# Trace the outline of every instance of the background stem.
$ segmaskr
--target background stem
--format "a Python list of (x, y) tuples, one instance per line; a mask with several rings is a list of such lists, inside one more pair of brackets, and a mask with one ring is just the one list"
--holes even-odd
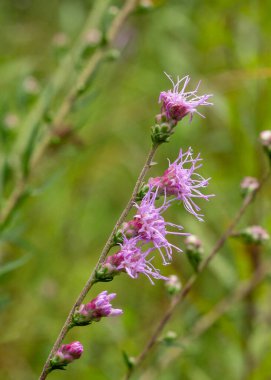
[(198, 272), (192, 275), (188, 280), (181, 292), (177, 295), (175, 297), (163, 316), (158, 323), (152, 335), (146, 344), (142, 351), (135, 360), (135, 365), (128, 370), (124, 378), (126, 380), (130, 379), (131, 375), (132, 375), (136, 368), (138, 368), (152, 349), (156, 343), (159, 337), (165, 326), (171, 318), (177, 307), (180, 304), (190, 291), (201, 273), (207, 267), (209, 263), (215, 256), (224, 245), (229, 236), (231, 235), (235, 227), (240, 220), (247, 208), (253, 201), (255, 197), (267, 179), (268, 179), (270, 171), (261, 180), (259, 188), (245, 198), (240, 208), (236, 214), (234, 218), (227, 229), (217, 242), (214, 247), (210, 254), (201, 262), (198, 268)]

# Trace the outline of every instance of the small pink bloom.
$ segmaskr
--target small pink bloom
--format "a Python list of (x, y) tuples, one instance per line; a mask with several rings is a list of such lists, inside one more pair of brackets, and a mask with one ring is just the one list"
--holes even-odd
[(178, 251), (182, 252), (182, 250), (169, 242), (166, 237), (167, 234), (184, 235), (188, 234), (174, 231), (168, 231), (168, 226), (176, 228), (178, 230), (183, 230), (182, 226), (171, 223), (165, 221), (161, 214), (166, 211), (170, 204), (166, 200), (166, 196), (163, 204), (159, 207), (155, 208), (155, 203), (158, 193), (158, 188), (154, 191), (154, 187), (150, 187), (140, 204), (135, 204), (137, 212), (133, 219), (125, 224), (123, 233), (129, 226), (129, 230), (134, 230), (134, 235), (135, 235), (145, 242), (151, 242), (160, 252), (164, 264), (169, 264), (160, 248), (164, 248), (168, 259), (172, 260), (172, 248), (174, 248)]
[[(173, 90), (164, 91), (160, 93), (159, 102), (162, 103), (162, 111), (165, 112), (168, 119), (172, 119), (176, 121), (180, 121), (184, 117), (190, 113), (190, 120), (191, 122), (194, 113), (196, 113), (203, 117), (205, 117), (197, 111), (197, 106), (208, 106), (213, 104), (206, 101), (212, 96), (211, 94), (199, 96), (197, 94), (200, 82), (194, 91), (184, 92), (190, 80), (190, 76), (186, 76), (181, 79), (177, 78), (177, 83), (175, 84), (170, 76), (166, 74), (173, 86)], [(183, 87), (179, 92), (179, 86), (183, 81)]]
[(108, 291), (103, 291), (95, 298), (90, 302), (86, 304), (82, 304), (74, 314), (73, 321), (75, 325), (85, 325), (89, 324), (93, 321), (99, 322), (102, 317), (117, 316), (123, 314), (123, 311), (120, 309), (114, 309), (111, 304), (111, 300), (115, 298), (116, 294), (114, 293), (108, 294)]
[(78, 341), (76, 341), (69, 344), (66, 344), (62, 345), (51, 360), (51, 365), (53, 369), (56, 368), (61, 368), (65, 366), (75, 360), (80, 358), (83, 352), (83, 348), (82, 344)]
[(108, 257), (103, 267), (106, 267), (110, 273), (125, 272), (132, 278), (137, 278), (140, 273), (141, 273), (147, 276), (152, 284), (154, 284), (152, 279), (159, 279), (166, 280), (167, 278), (161, 275), (159, 270), (153, 266), (151, 262), (153, 258), (147, 259), (147, 256), (153, 251), (153, 247), (143, 252), (141, 248), (137, 245), (141, 241), (139, 237), (128, 239), (124, 236), (124, 240), (120, 247), (121, 247), (120, 251), (113, 255)]

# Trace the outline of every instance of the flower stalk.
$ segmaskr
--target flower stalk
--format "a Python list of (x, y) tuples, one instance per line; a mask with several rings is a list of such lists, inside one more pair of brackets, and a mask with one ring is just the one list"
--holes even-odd
[(180, 293), (175, 296), (168, 308), (158, 323), (153, 333), (141, 352), (135, 359), (133, 367), (129, 368), (124, 378), (125, 380), (129, 380), (134, 372), (142, 363), (159, 340), (160, 335), (167, 324), (173, 315), (176, 309), (182, 302), (189, 293), (193, 287), (197, 280), (199, 276), (208, 266), (210, 262), (216, 255), (224, 245), (229, 237), (230, 237), (236, 226), (244, 214), (247, 209), (253, 201), (265, 182), (266, 182), (270, 175), (270, 171), (268, 171), (266, 175), (261, 180), (258, 188), (254, 192), (249, 194), (243, 201), (242, 205), (238, 211), (227, 229), (216, 243), (210, 253), (199, 265), (196, 273), (191, 276), (183, 287)]

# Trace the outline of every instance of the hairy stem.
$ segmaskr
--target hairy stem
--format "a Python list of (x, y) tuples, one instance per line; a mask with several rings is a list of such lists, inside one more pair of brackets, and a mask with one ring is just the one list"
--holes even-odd
[(159, 337), (165, 326), (171, 318), (177, 307), (189, 293), (199, 276), (208, 265), (209, 263), (215, 256), (224, 245), (229, 236), (231, 235), (235, 227), (240, 220), (243, 215), (248, 207), (253, 201), (255, 197), (269, 176), (270, 172), (268, 172), (261, 180), (259, 188), (245, 198), (240, 208), (236, 214), (234, 218), (227, 229), (224, 233), (219, 239), (216, 243), (210, 254), (202, 261), (198, 268), (198, 272), (194, 274), (189, 278), (181, 292), (177, 295), (175, 297), (165, 313), (162, 317), (155, 329), (152, 335), (145, 346), (142, 351), (139, 355), (134, 362), (134, 366), (129, 369), (126, 374), (124, 378), (126, 380), (130, 379), (130, 378), (137, 367), (141, 364), (152, 349), (156, 343)]
[(69, 329), (75, 309), (80, 306), (83, 300), (95, 282), (95, 273), (98, 267), (105, 259), (112, 245), (115, 234), (125, 219), (132, 207), (143, 180), (150, 166), (155, 153), (159, 145), (153, 145), (148, 155), (145, 163), (137, 180), (131, 197), (114, 227), (103, 249), (96, 265), (90, 276), (79, 295), (77, 299), (72, 307), (66, 320), (54, 345), (47, 359), (40, 377), (40, 380), (44, 380), (47, 376), (50, 370), (50, 360), (53, 356), (59, 347), (66, 335)]

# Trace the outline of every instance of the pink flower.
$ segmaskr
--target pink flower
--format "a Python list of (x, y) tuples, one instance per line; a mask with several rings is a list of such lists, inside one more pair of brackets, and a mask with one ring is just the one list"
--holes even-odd
[[(170, 76), (166, 74), (173, 86), (173, 90), (166, 91), (160, 92), (159, 103), (162, 103), (162, 111), (165, 112), (168, 119), (172, 119), (176, 121), (180, 121), (184, 117), (190, 113), (190, 120), (191, 122), (194, 113), (196, 113), (203, 117), (205, 117), (197, 111), (197, 106), (208, 106), (213, 104), (206, 101), (212, 96), (211, 94), (199, 96), (197, 94), (200, 82), (194, 91), (184, 92), (191, 78), (188, 75), (181, 79), (177, 78), (177, 83), (175, 84)], [(181, 90), (179, 92), (179, 85), (184, 82)]]
[(150, 186), (157, 188), (159, 193), (163, 193), (167, 196), (172, 195), (178, 200), (182, 201), (186, 210), (198, 218), (198, 220), (202, 221), (202, 215), (197, 212), (200, 211), (200, 207), (195, 203), (193, 199), (200, 198), (207, 200), (214, 195), (205, 195), (201, 192), (201, 188), (206, 188), (210, 179), (205, 179), (195, 171), (203, 165), (198, 163), (202, 160), (199, 154), (195, 159), (192, 155), (193, 153), (190, 147), (187, 152), (183, 153), (181, 149), (178, 158), (171, 164), (161, 177), (151, 178), (149, 181)]
[(151, 262), (153, 257), (147, 260), (147, 256), (153, 251), (153, 248), (149, 249), (144, 253), (137, 245), (140, 241), (139, 237), (128, 239), (125, 236), (122, 244), (120, 244), (121, 248), (120, 251), (113, 255), (108, 257), (103, 267), (106, 268), (109, 273), (117, 274), (117, 272), (126, 272), (131, 278), (136, 279), (140, 273), (141, 273), (147, 276), (152, 284), (154, 284), (152, 279), (159, 279), (166, 280), (167, 278), (161, 275), (159, 270), (154, 267)]
[(69, 344), (65, 344), (61, 346), (54, 356), (50, 361), (52, 369), (61, 368), (62, 368), (73, 361), (80, 358), (83, 352), (83, 348), (82, 344), (78, 341), (76, 341)]
[(168, 259), (172, 260), (172, 248), (174, 248), (178, 251), (183, 251), (169, 242), (165, 236), (169, 234), (182, 235), (187, 235), (186, 233), (176, 232), (167, 230), (167, 226), (174, 227), (178, 230), (182, 230), (183, 227), (172, 223), (166, 222), (161, 214), (168, 208), (170, 204), (166, 202), (166, 196), (164, 203), (156, 209), (155, 204), (159, 188), (154, 192), (152, 187), (150, 187), (140, 204), (134, 204), (138, 211), (132, 220), (124, 224), (123, 228), (123, 232), (126, 236), (126, 231), (128, 231), (130, 236), (138, 236), (142, 240), (146, 242), (151, 242), (159, 251), (162, 257), (164, 264), (168, 264), (161, 249), (164, 248)]
[(109, 295), (107, 291), (103, 291), (95, 298), (90, 302), (86, 304), (82, 304), (74, 314), (73, 319), (73, 325), (87, 325), (94, 321), (98, 322), (103, 317), (113, 316), (117, 316), (123, 314), (123, 311), (120, 309), (114, 309), (110, 303), (110, 301), (117, 295), (114, 293), (110, 294)]

